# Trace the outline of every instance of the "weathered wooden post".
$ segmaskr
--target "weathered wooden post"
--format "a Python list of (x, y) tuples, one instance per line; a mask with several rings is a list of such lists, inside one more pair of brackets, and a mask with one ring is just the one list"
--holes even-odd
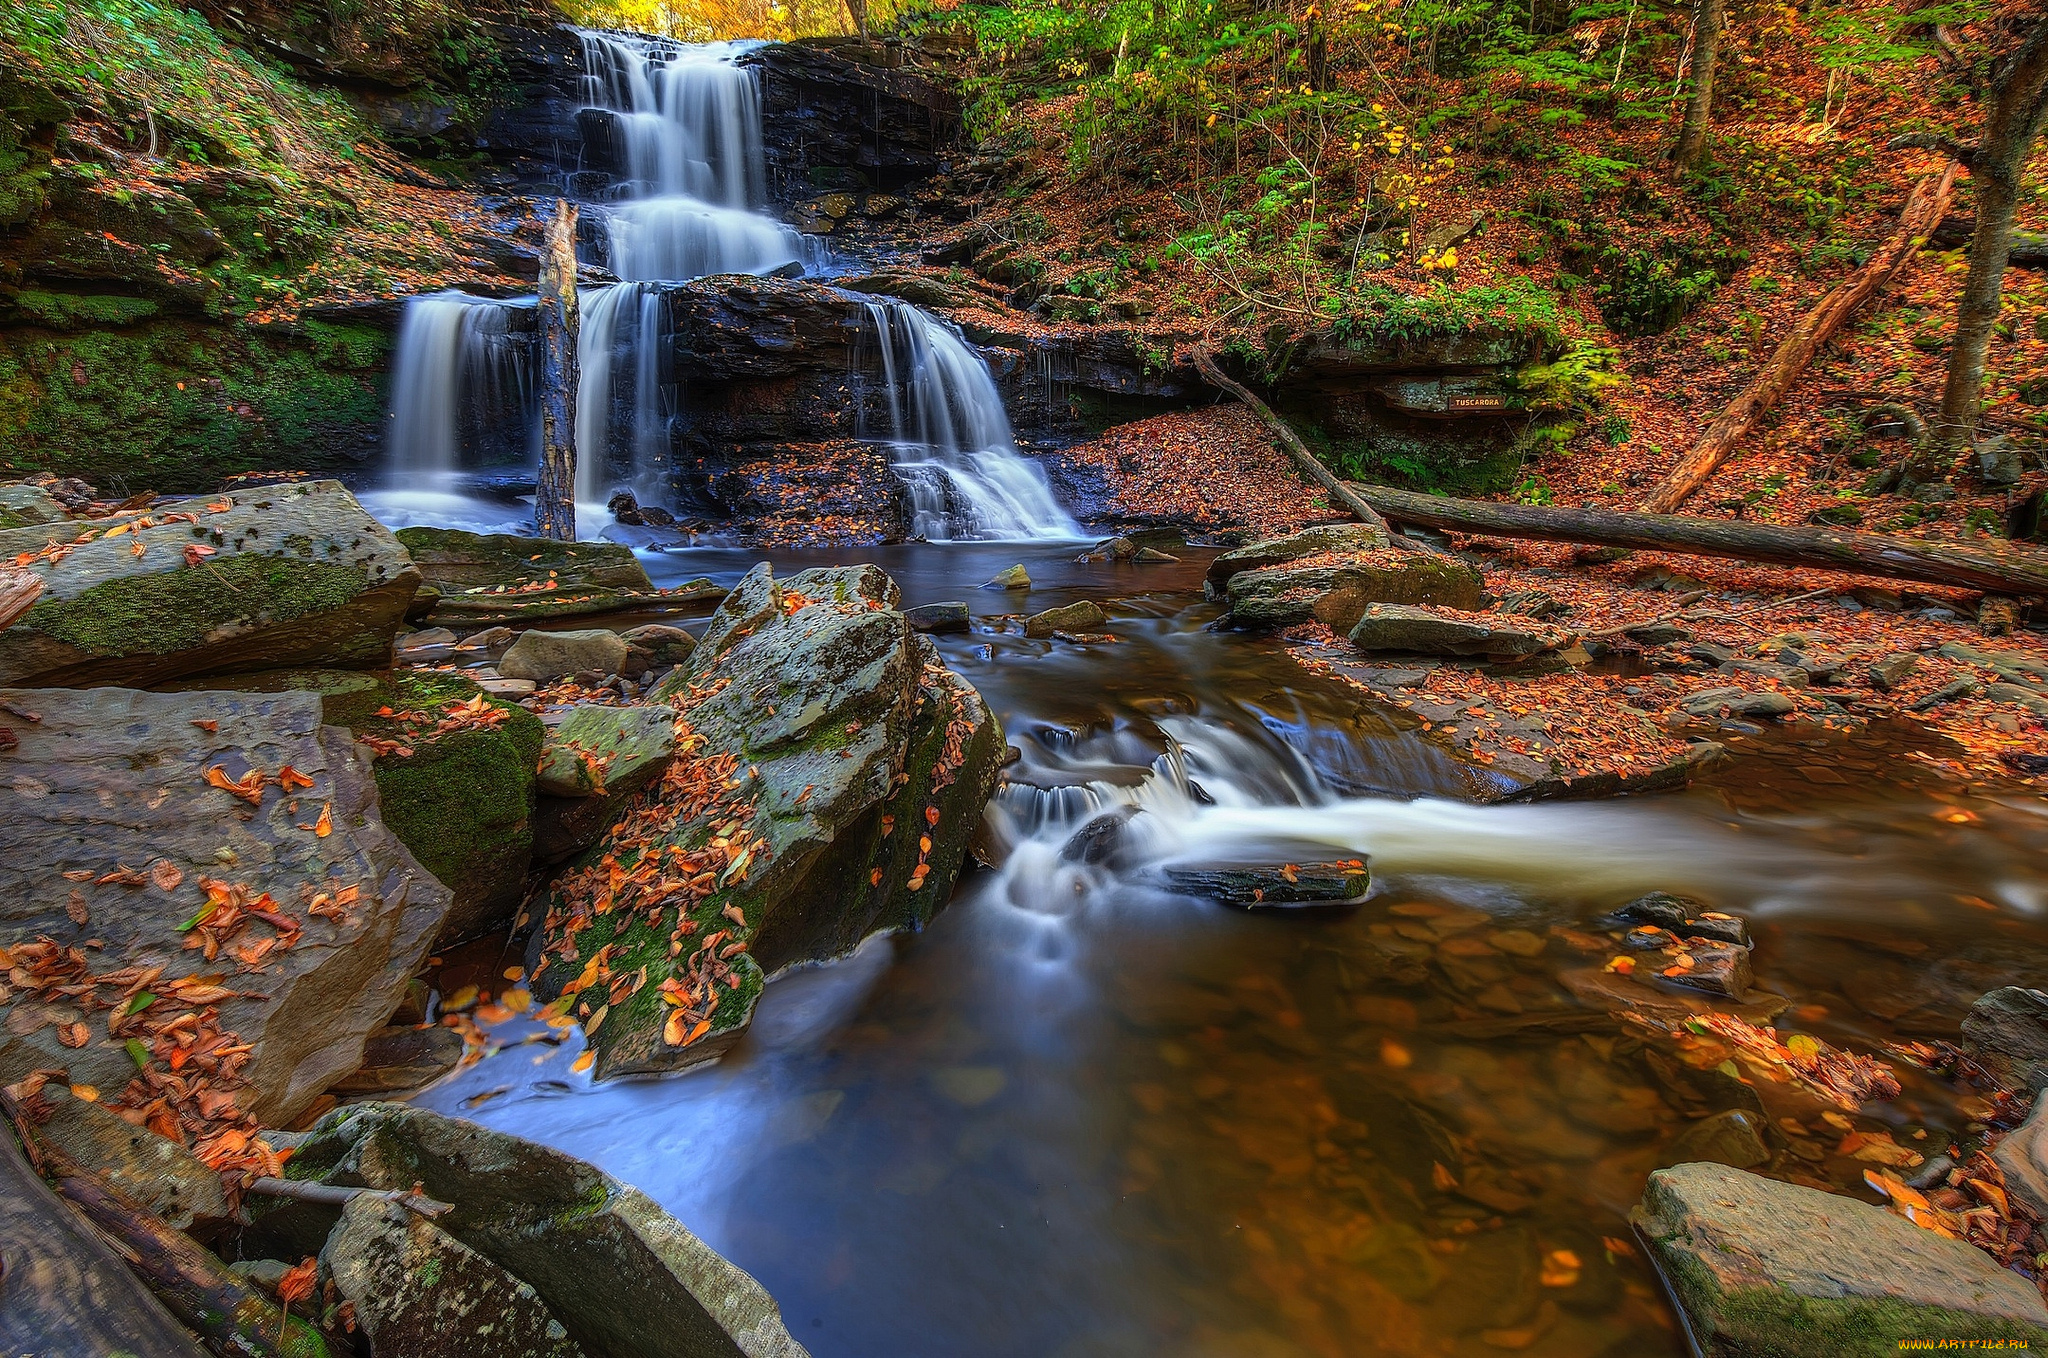
[(537, 487), (536, 514), (540, 536), (563, 541), (575, 541), (575, 495), (578, 451), (575, 442), (578, 378), (577, 345), (578, 323), (575, 245), (577, 209), (560, 198), (546, 227), (541, 255), (538, 291), (541, 388), (542, 448)]

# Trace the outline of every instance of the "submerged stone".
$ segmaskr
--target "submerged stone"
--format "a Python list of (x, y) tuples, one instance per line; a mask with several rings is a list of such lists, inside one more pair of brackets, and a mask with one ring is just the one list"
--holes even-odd
[(967, 602), (949, 601), (921, 605), (905, 610), (905, 615), (912, 629), (924, 633), (964, 633), (970, 629), (970, 611)]
[(1318, 864), (1165, 869), (1164, 878), (1173, 890), (1245, 908), (1336, 903), (1364, 898), (1371, 884), (1367, 868), (1340, 863)]
[(1728, 1109), (1690, 1124), (1676, 1136), (1661, 1157), (1668, 1164), (1711, 1162), (1744, 1170), (1767, 1161), (1771, 1153), (1765, 1139), (1765, 1123), (1760, 1115), (1748, 1109)]
[(1988, 993), (1973, 1003), (1960, 1028), (1973, 1057), (2004, 1085), (2036, 1094), (2048, 1085), (2048, 992), (2009, 985)]
[(1774, 1358), (1778, 1355), (1894, 1355), (1910, 1340), (2001, 1340), (2048, 1343), (2048, 1309), (2031, 1283), (1998, 1266), (1986, 1254), (1959, 1240), (1944, 1238), (1872, 1205), (1716, 1164), (1694, 1163), (1654, 1172), (1633, 1218), (1706, 1351), (1729, 1358)]

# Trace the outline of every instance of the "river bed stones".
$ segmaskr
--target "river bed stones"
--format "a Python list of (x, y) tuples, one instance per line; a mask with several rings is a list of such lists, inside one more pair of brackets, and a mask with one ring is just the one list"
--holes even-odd
[[(185, 1010), (216, 1012), (218, 1028), (253, 1048), (233, 1076), (213, 1082), (242, 1111), (275, 1123), (295, 1117), (326, 1087), (359, 1065), (365, 1038), (397, 1005), (447, 915), (451, 898), (382, 822), (371, 767), (345, 731), (324, 724), (321, 700), (313, 694), (173, 693), (0, 689), (13, 748), (0, 752), (7, 815), (0, 817), (0, 946), (14, 952), (14, 980), (0, 1016), (0, 1081), (40, 1068), (65, 1069), (72, 1084), (95, 1086), (111, 1104), (137, 1074), (138, 1059), (162, 1074), (173, 1043), (141, 1041), (159, 1022)], [(62, 949), (101, 939), (101, 946), (50, 960), (79, 990), (62, 995), (22, 981), (26, 945), (45, 937)], [(107, 1032), (130, 979), (148, 972), (155, 1001), (125, 1038)]]
[(1047, 639), (1061, 632), (1071, 633), (1093, 631), (1107, 626), (1108, 616), (1097, 603), (1085, 600), (1051, 609), (1027, 617), (1024, 622), (1024, 633), (1028, 638)]
[(786, 966), (843, 955), (873, 932), (918, 927), (945, 903), (1006, 748), (999, 725), (980, 699), (906, 623), (894, 582), (873, 566), (811, 570), (779, 582), (765, 564), (749, 574), (714, 614), (689, 665), (658, 683), (653, 694), (679, 713), (678, 757), (617, 824), (562, 876), (541, 904), (529, 958), (535, 995), (571, 1005), (594, 1045), (599, 1076), (680, 1068), (713, 1058), (738, 1038), (767, 975)]
[(303, 665), (368, 668), (390, 663), (393, 639), (422, 579), (404, 547), (335, 481), (317, 481), (245, 490), (65, 525), (62, 533), (47, 525), (0, 530), (0, 557), (20, 557), (45, 583), (37, 605), (0, 636), (0, 683), (31, 686), (121, 684), (144, 686), (195, 676)]
[(521, 633), (495, 667), (504, 678), (547, 682), (578, 673), (617, 674), (626, 663), (630, 645), (617, 633), (604, 629), (564, 631), (543, 631), (535, 629)]
[(1349, 632), (1375, 604), (1438, 605), (1454, 608), (1478, 608), (1484, 592), (1479, 572), (1455, 558), (1420, 552), (1378, 550), (1306, 557), (1281, 566), (1236, 572), (1227, 579), (1228, 625), (1249, 629), (1278, 628), (1311, 621), (1319, 621), (1339, 632)]
[(1210, 563), (1204, 581), (1212, 597), (1223, 597), (1229, 579), (1242, 572), (1268, 569), (1303, 558), (1333, 554), (1345, 556), (1382, 550), (1391, 545), (1385, 532), (1361, 523), (1339, 523), (1319, 526), (1250, 544), (1221, 554)]
[(2003, 1085), (2035, 1094), (2048, 1086), (2048, 992), (2008, 985), (1985, 994), (1973, 1004), (1961, 1024), (1962, 1037), (1972, 1057)]
[[(369, 1103), (329, 1113), (301, 1143), (286, 1167), (290, 1178), (381, 1189), (409, 1189), (418, 1182), (429, 1197), (457, 1208), (434, 1223), (434, 1231), (529, 1288), (585, 1358), (805, 1358), (805, 1350), (789, 1336), (774, 1301), (753, 1278), (720, 1256), (641, 1193), (581, 1161), (536, 1143), (404, 1105)], [(293, 1202), (265, 1214), (256, 1225), (286, 1252), (311, 1250), (338, 1219), (334, 1209)], [(387, 1253), (398, 1243), (382, 1217), (369, 1219), (370, 1251)], [(325, 1254), (338, 1275), (356, 1249), (352, 1239), (330, 1237)], [(446, 1255), (449, 1246), (431, 1238), (425, 1253)], [(352, 1208), (360, 1220), (372, 1210)]]
[(1515, 615), (1473, 613), (1441, 607), (1431, 608), (1392, 603), (1373, 603), (1365, 606), (1348, 635), (1353, 645), (1364, 651), (1460, 657), (1476, 656), (1514, 658), (1531, 656), (1565, 647), (1574, 639), (1568, 629)]
[(1370, 873), (1360, 861), (1334, 863), (1167, 868), (1162, 876), (1174, 891), (1248, 909), (1340, 903), (1362, 899), (1370, 888)]
[(1898, 1353), (1904, 1340), (2016, 1340), (2038, 1345), (2048, 1341), (2048, 1308), (2031, 1284), (1960, 1240), (1945, 1238), (1868, 1204), (1716, 1164), (1693, 1163), (1654, 1172), (1632, 1217), (1707, 1352), (1733, 1358), (1791, 1354), (1886, 1355)]

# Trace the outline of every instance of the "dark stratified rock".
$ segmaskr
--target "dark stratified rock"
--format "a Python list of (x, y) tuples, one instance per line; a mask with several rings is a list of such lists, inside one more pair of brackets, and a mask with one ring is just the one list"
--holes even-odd
[(439, 1358), (456, 1352), (467, 1358), (584, 1358), (582, 1353), (533, 1288), (420, 1215), (383, 1199), (360, 1195), (347, 1204), (320, 1254), (323, 1270), (354, 1309), (353, 1319), (378, 1358)]
[(1336, 903), (1363, 898), (1370, 886), (1370, 872), (1363, 867), (1340, 863), (1292, 865), (1267, 865), (1166, 869), (1162, 875), (1174, 891), (1247, 908)]
[(2048, 1309), (2032, 1285), (1961, 1240), (1945, 1238), (1871, 1205), (1716, 1164), (1694, 1163), (1656, 1171), (1632, 1216), (1705, 1352), (1732, 1358), (1778, 1358), (1779, 1354), (1876, 1358), (1897, 1354), (1908, 1340), (2025, 1341), (2019, 1346), (2048, 1344)]
[(891, 193), (939, 171), (959, 132), (961, 107), (950, 80), (933, 78), (904, 66), (901, 46), (815, 38), (799, 43), (768, 43), (739, 57), (740, 64), (759, 71), (765, 148), (773, 193), (785, 201), (807, 198), (821, 188), (877, 187)]
[[(541, 903), (530, 958), (535, 993), (548, 1001), (610, 977), (609, 990), (578, 999), (602, 1075), (681, 1068), (714, 1057), (738, 1038), (766, 975), (792, 964), (840, 956), (874, 932), (920, 926), (945, 903), (980, 819), (1005, 747), (1000, 726), (973, 689), (944, 666), (930, 642), (910, 631), (893, 581), (875, 567), (815, 569), (778, 581), (765, 564), (748, 575), (714, 614), (689, 665), (656, 685), (654, 698), (673, 703), (695, 739), (659, 783), (636, 801), (631, 819), (584, 854)], [(635, 870), (658, 853), (659, 869)]]
[(1076, 632), (1097, 630), (1107, 625), (1108, 617), (1097, 603), (1085, 600), (1043, 611), (1025, 619), (1024, 627), (1026, 637), (1042, 639), (1051, 637), (1058, 632)]
[(2048, 1085), (2048, 992), (2008, 985), (1978, 998), (1962, 1021), (1961, 1032), (1972, 1056), (2003, 1085), (2036, 1094)]
[(1361, 650), (1463, 657), (1472, 656), (1525, 657), (1569, 645), (1573, 634), (1552, 624), (1500, 614), (1461, 613), (1448, 608), (1427, 608), (1394, 603), (1368, 605), (1350, 632), (1350, 641)]
[[(578, 1160), (535, 1143), (404, 1105), (371, 1103), (340, 1110), (323, 1118), (286, 1165), (289, 1176), (334, 1184), (405, 1190), (419, 1182), (428, 1196), (457, 1209), (434, 1223), (440, 1232), (529, 1287), (586, 1358), (804, 1358), (805, 1350), (788, 1335), (773, 1299), (747, 1274), (720, 1256), (644, 1195)], [(276, 1232), (300, 1231), (299, 1249), (335, 1216), (292, 1204), (276, 1216)], [(464, 1347), (439, 1352), (485, 1352)]]
[(970, 629), (970, 609), (968, 603), (957, 601), (946, 601), (916, 606), (905, 610), (905, 616), (913, 630), (928, 634), (964, 633)]
[[(0, 939), (10, 944), (45, 937), (73, 948), (98, 938), (87, 963), (95, 974), (157, 967), (156, 994), (178, 979), (229, 972), (236, 996), (217, 1002), (219, 1026), (253, 1047), (238, 1104), (273, 1125), (291, 1120), (327, 1086), (359, 1066), (365, 1037), (394, 1010), (448, 913), (450, 897), (382, 822), (370, 763), (342, 729), (326, 725), (316, 694), (169, 693), (0, 689), (13, 747), (0, 753), (7, 814), (0, 818)], [(85, 1022), (87, 1000), (49, 1007), (19, 988), (0, 1010), (0, 1082), (39, 1068), (67, 1069), (70, 1082), (121, 1092), (137, 1070), (126, 1047), (106, 1035), (106, 1009), (95, 1008), (83, 1047), (59, 1039), (67, 1025)], [(208, 907), (207, 879), (253, 899), (266, 893), (300, 930), (293, 946), (272, 948), (254, 972), (185, 945), (195, 917)], [(313, 916), (304, 902), (346, 888), (356, 893), (345, 908)], [(228, 942), (243, 946), (278, 936), (278, 926), (253, 920)], [(286, 765), (311, 784), (284, 791), (274, 781)], [(246, 800), (216, 782), (247, 785), (255, 800)], [(96, 987), (94, 1005), (116, 997)]]
[(22, 558), (46, 583), (36, 606), (0, 635), (0, 683), (27, 685), (155, 684), (187, 677), (310, 664), (366, 669), (389, 663), (394, 637), (422, 579), (403, 546), (335, 481), (313, 481), (164, 504), (148, 514), (76, 522), (72, 536), (56, 535), (62, 550), (48, 550), (53, 536), (47, 525), (0, 530), (0, 558)]
[(1752, 944), (1743, 919), (1718, 912), (1709, 911), (1697, 901), (1663, 892), (1654, 892), (1635, 899), (1615, 912), (1616, 918), (1627, 922), (1659, 926), (1681, 937), (1700, 937), (1745, 947)]

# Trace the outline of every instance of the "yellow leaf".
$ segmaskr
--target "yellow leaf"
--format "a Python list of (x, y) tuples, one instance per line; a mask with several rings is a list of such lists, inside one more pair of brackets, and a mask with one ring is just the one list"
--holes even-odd
[(85, 1102), (97, 1102), (101, 1095), (95, 1086), (79, 1084), (70, 1086), (70, 1092), (73, 1097)]
[(572, 1064), (571, 1069), (572, 1073), (582, 1073), (588, 1071), (594, 1063), (595, 1055), (594, 1051), (587, 1050), (578, 1056)]

